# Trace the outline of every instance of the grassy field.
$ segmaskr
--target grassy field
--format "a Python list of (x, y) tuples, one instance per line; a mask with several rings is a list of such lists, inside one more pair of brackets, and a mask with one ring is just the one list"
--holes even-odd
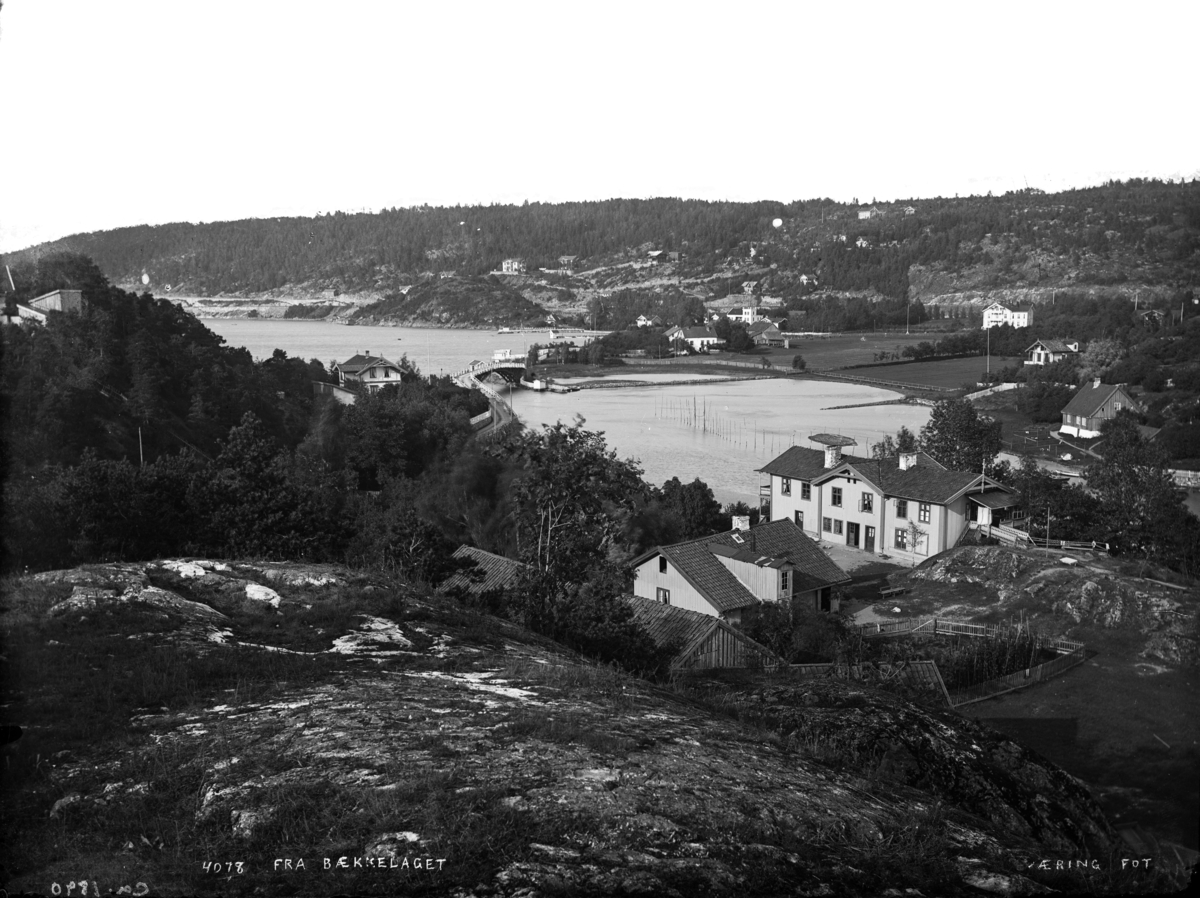
[(752, 360), (766, 356), (774, 366), (789, 368), (796, 353), (802, 355), (810, 368), (840, 368), (852, 365), (868, 365), (877, 360), (880, 352), (899, 353), (906, 346), (935, 339), (939, 335), (921, 334), (841, 334), (825, 338), (814, 338), (802, 339), (799, 344), (787, 349), (776, 348), (746, 356), (733, 355), (734, 358)]
[[(865, 377), (875, 377), (885, 380), (941, 387), (956, 388), (968, 383), (974, 384), (981, 380), (987, 363), (984, 357), (965, 358), (923, 361), (899, 365), (886, 365), (861, 367), (847, 373)], [(992, 372), (1019, 361), (1015, 358), (991, 357)]]

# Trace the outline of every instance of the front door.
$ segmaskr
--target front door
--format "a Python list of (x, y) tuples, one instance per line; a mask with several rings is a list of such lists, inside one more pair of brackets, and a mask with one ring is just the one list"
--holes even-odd
[(875, 549), (876, 529), (874, 526), (866, 526), (865, 531), (865, 542), (864, 547), (865, 551), (874, 553)]
[(846, 541), (847, 545), (855, 548), (859, 547), (860, 541), (860, 524), (852, 522), (847, 522), (846, 528), (847, 536)]

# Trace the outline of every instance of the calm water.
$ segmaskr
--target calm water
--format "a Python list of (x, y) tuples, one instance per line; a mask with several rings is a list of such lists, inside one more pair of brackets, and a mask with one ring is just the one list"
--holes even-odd
[(760, 380), (581, 391), (570, 394), (534, 393), (517, 389), (512, 395), (513, 408), (527, 426), (572, 422), (577, 413), (584, 417), (588, 429), (604, 431), (609, 445), (620, 455), (640, 462), (646, 480), (658, 486), (675, 475), (685, 482), (698, 477), (710, 485), (720, 502), (741, 500), (757, 505), (758, 487), (766, 478), (755, 471), (791, 445), (814, 446), (807, 438), (813, 433), (836, 432), (857, 440), (859, 453), (868, 454), (870, 444), (906, 425), (915, 432), (929, 419), (928, 407), (902, 405), (830, 410), (829, 406), (894, 399), (897, 393), (858, 385), (812, 381)]
[[(515, 411), (528, 426), (572, 422), (577, 414), (584, 417), (588, 429), (603, 431), (610, 446), (623, 458), (634, 458), (643, 466), (645, 480), (658, 485), (676, 475), (686, 483), (698, 477), (710, 485), (721, 502), (742, 500), (756, 505), (759, 485), (765, 478), (755, 470), (793, 444), (812, 446), (807, 437), (816, 432), (836, 432), (855, 438), (863, 455), (872, 443), (906, 425), (915, 432), (929, 419), (929, 408), (905, 405), (826, 410), (830, 406), (895, 399), (899, 394), (873, 387), (812, 381), (758, 380), (712, 382), (709, 376), (687, 385), (584, 390), (566, 395), (513, 390), (510, 397)], [(499, 349), (525, 350), (538, 336), (498, 335), (491, 331), (390, 328), (335, 325), (327, 322), (227, 319), (207, 319), (204, 323), (231, 345), (247, 347), (256, 358), (268, 358), (276, 347), (302, 359), (343, 360), (358, 352), (376, 353), (394, 360), (404, 354), (425, 373), (450, 373)], [(679, 380), (680, 374), (638, 375), (644, 381)], [(686, 420), (699, 419), (695, 427)]]
[(343, 361), (358, 353), (380, 355), (395, 362), (404, 354), (424, 374), (447, 374), (464, 368), (474, 359), (490, 359), (494, 350), (507, 349), (524, 353), (533, 342), (545, 341), (545, 335), (497, 335), (494, 330), (421, 329), (340, 325), (322, 321), (288, 321), (277, 319), (204, 319), (203, 323), (211, 330), (224, 337), (229, 345), (246, 347), (255, 358), (269, 358), (277, 347), (291, 356), (307, 360), (315, 358), (328, 365), (331, 361)]

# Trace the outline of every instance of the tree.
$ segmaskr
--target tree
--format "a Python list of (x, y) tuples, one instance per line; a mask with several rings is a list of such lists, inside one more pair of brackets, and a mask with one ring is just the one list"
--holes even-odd
[(792, 364), (793, 370), (805, 370), (807, 366), (806, 361), (801, 354), (797, 354), (793, 357)]
[(629, 513), (645, 489), (640, 468), (631, 461), (621, 461), (606, 445), (602, 434), (584, 430), (582, 417), (569, 427), (560, 423), (536, 433), (526, 432), (512, 433), (495, 450), (518, 464), (524, 470), (511, 487), (515, 508), (516, 535), (520, 557), (538, 571), (549, 575), (555, 582), (584, 581), (590, 568), (605, 559), (621, 530), (621, 512)]
[(1100, 500), (1110, 541), (1153, 559), (1163, 559), (1179, 546), (1180, 537), (1191, 530), (1188, 520), (1189, 515), (1160, 448), (1143, 440), (1132, 415), (1120, 414), (1103, 425), (1102, 459), (1085, 470), (1088, 486)]
[(723, 529), (724, 518), (720, 504), (716, 500), (710, 487), (698, 478), (688, 484), (683, 484), (675, 477), (663, 484), (661, 493), (663, 506), (678, 520), (680, 539), (686, 540), (714, 533)]
[(1119, 341), (1111, 339), (1097, 339), (1088, 344), (1079, 359), (1078, 374), (1079, 382), (1084, 383), (1107, 374), (1110, 368), (1118, 362), (1125, 354), (1125, 348)]
[(1001, 447), (1001, 426), (999, 422), (980, 418), (973, 406), (965, 399), (942, 400), (936, 404), (927, 423), (920, 432), (920, 444), (922, 449), (937, 461), (951, 470), (972, 471), (986, 471), (993, 467), (995, 458)]

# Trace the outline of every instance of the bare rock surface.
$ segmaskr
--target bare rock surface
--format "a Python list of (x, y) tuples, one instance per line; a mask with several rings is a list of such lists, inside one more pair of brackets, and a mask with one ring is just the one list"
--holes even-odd
[[(728, 689), (708, 702), (598, 666), (508, 623), (458, 610), (452, 603), (407, 595), (401, 608), (387, 589), (359, 583), (354, 614), (336, 615), (355, 579), (345, 571), (188, 561), (56, 573), (56, 581), (96, 592), (53, 606), (55, 624), (120, 606), (159, 620), (154, 637), (164, 644), (203, 628), (203, 643), (185, 642), (206, 671), (228, 663), (239, 671), (274, 670), (250, 690), (246, 674), (130, 714), (119, 740), (71, 752), (29, 799), (59, 827), (115, 827), (101, 844), (130, 845), (161, 894), (317, 894), (418, 891), (445, 895), (794, 894), (879, 895), (887, 886), (936, 894), (1032, 894), (1044, 889), (1029, 874), (1029, 863), (1054, 852), (1100, 855), (1113, 850), (1111, 829), (1082, 785), (1018, 744), (957, 717), (842, 681), (799, 685), (781, 677), (753, 689)], [(237, 583), (273, 590), (279, 600), (265, 618), (228, 599)], [(247, 873), (218, 882), (195, 872), (214, 856), (245, 859)], [(9, 891), (58, 876), (54, 861), (12, 879)], [(308, 859), (302, 873), (272, 863), (283, 857)], [(143, 847), (128, 833), (157, 826)], [(349, 858), (345, 868), (322, 869), (328, 858)], [(86, 625), (68, 632), (88, 638)]]

